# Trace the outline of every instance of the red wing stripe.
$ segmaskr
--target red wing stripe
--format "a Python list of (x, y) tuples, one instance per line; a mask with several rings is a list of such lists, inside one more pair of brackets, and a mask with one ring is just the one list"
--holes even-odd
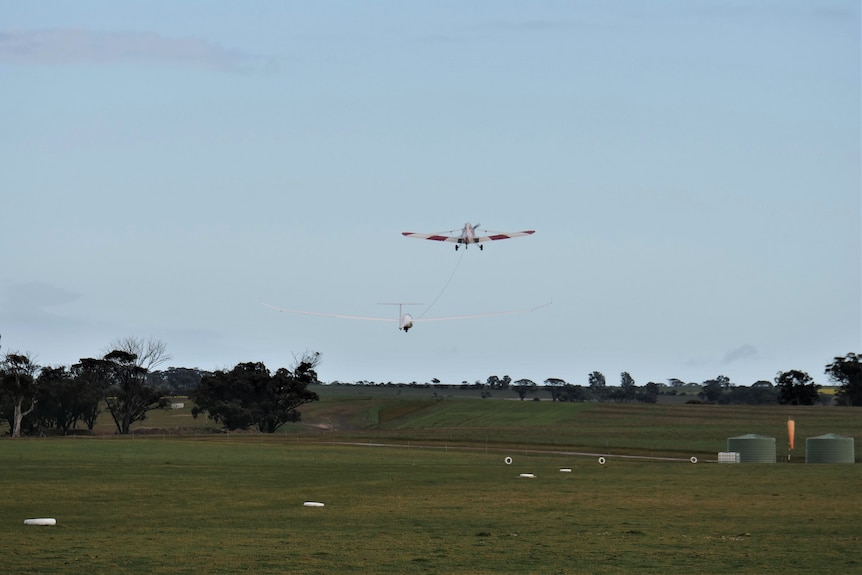
[(507, 239), (526, 235), (530, 235), (534, 233), (534, 229), (520, 232), (510, 233), (503, 233), (493, 234), (486, 237), (491, 240), (496, 240)]
[(409, 237), (415, 237), (423, 239), (433, 240), (438, 241), (443, 241), (452, 240), (451, 236), (440, 235), (436, 234), (424, 234), (412, 232), (402, 232), (402, 235)]

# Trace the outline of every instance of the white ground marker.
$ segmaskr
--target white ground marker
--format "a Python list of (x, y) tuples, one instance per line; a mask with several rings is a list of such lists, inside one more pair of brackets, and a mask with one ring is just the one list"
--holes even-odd
[(32, 519), (25, 519), (24, 522), (25, 525), (52, 526), (56, 525), (56, 518), (34, 518)]

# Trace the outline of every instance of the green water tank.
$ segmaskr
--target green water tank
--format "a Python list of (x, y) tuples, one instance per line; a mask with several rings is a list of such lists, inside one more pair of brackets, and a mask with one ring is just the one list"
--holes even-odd
[(740, 455), (740, 463), (776, 463), (776, 453), (775, 438), (763, 436), (755, 434), (748, 434), (740, 436), (734, 437), (727, 439), (727, 452), (738, 452)]
[(855, 459), (855, 449), (854, 438), (832, 434), (827, 434), (819, 436), (806, 438), (806, 463), (854, 463)]

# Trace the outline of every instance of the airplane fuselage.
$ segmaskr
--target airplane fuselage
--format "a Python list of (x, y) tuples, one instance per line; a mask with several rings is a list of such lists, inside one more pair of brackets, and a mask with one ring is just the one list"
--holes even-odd
[[(468, 222), (466, 222), (462, 230), (461, 235), (455, 247), (456, 251), (459, 249), (460, 244), (464, 244), (466, 250), (470, 244), (479, 243), (475, 230), (480, 224), (473, 225)], [(483, 246), (480, 244), (478, 249), (482, 250)]]

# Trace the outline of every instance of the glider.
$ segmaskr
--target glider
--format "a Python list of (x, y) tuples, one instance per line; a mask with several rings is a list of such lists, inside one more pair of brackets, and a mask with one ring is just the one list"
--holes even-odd
[(414, 318), (411, 314), (402, 312), (402, 306), (409, 305), (423, 305), (416, 303), (383, 303), (379, 305), (398, 305), (399, 309), (398, 313), (398, 317), (374, 317), (316, 312), (286, 309), (264, 303), (264, 306), (280, 312), (289, 313), (351, 319), (371, 321), (377, 321), (398, 322), (398, 330), (402, 330), (406, 333), (411, 329), (416, 322), (437, 321), (455, 320), (532, 312), (536, 310), (550, 305), (550, 302), (535, 307), (517, 310), (464, 315), (444, 317), (424, 318)]
[(480, 242), (482, 242), (530, 235), (536, 232), (531, 230), (507, 233), (485, 231), (486, 235), (480, 235), (479, 224), (472, 225), (468, 221), (460, 231), (454, 230), (437, 234), (426, 234), (411, 232), (402, 232), (402, 236), (439, 241), (450, 242), (454, 242), (456, 251), (463, 244), (467, 250), (468, 244), (480, 243), (479, 250), (484, 249)]

